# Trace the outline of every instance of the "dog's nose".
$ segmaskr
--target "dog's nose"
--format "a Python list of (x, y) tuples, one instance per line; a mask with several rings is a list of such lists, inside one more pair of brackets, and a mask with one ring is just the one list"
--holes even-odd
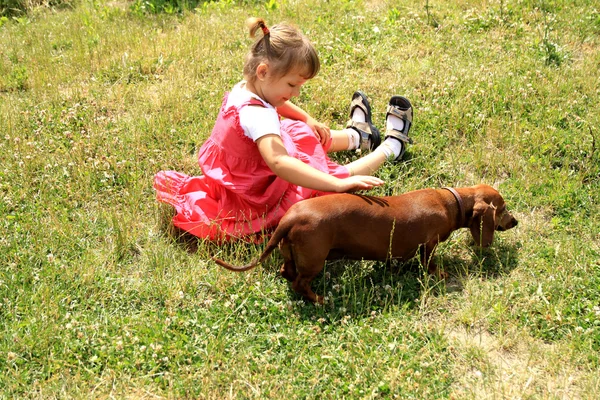
[(507, 222), (504, 226), (500, 225), (498, 226), (496, 230), (499, 231), (505, 231), (514, 227), (518, 225), (518, 220), (515, 218), (511, 216), (511, 218), (508, 223)]
[(518, 225), (518, 220), (515, 218), (511, 216), (511, 218), (509, 222), (506, 227), (506, 229), (509, 229), (514, 227)]

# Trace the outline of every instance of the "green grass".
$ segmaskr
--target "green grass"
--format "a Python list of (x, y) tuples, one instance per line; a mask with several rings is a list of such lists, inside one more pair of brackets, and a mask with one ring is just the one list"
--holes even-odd
[[(378, 1), (201, 2), (195, 10), (167, 9), (161, 1), (162, 12), (150, 13), (139, 7), (150, 2), (83, 2), (59, 9), (37, 8), (0, 23), (0, 398), (461, 398), (575, 398), (596, 399), (600, 392), (600, 110), (600, 14), (594, 1)], [(262, 266), (241, 275), (225, 271), (209, 260), (213, 252), (232, 262), (246, 262), (259, 254), (263, 246), (235, 243), (220, 247), (184, 236), (170, 227), (171, 209), (155, 202), (152, 175), (165, 168), (199, 175), (195, 153), (211, 130), (224, 92), (240, 79), (243, 57), (250, 42), (243, 21), (251, 15), (265, 17), (270, 24), (285, 20), (298, 25), (316, 44), (323, 64), (320, 74), (306, 85), (296, 102), (320, 120), (338, 129), (345, 123), (350, 95), (358, 88), (370, 95), (376, 123), (382, 127), (388, 98), (395, 93), (408, 97), (415, 107), (414, 140), (403, 163), (387, 165), (377, 173), (387, 184), (371, 193), (396, 194), (425, 187), (466, 186), (482, 182), (497, 186), (520, 222), (516, 229), (498, 234), (490, 250), (472, 248), (467, 232), (457, 232), (437, 250), (438, 263), (451, 275), (445, 283), (429, 279), (416, 259), (389, 267), (379, 262), (330, 262), (313, 286), (328, 299), (322, 308), (303, 302), (278, 274), (281, 258), (277, 252)], [(356, 155), (338, 154), (340, 163)]]

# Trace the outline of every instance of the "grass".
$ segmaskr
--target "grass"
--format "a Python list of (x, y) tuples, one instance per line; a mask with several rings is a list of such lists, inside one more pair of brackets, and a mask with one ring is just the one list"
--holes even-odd
[[(36, 8), (0, 23), (0, 364), (1, 398), (465, 398), (597, 398), (600, 391), (600, 197), (599, 105), (600, 85), (600, 14), (593, 1), (383, 1), (291, 1), (202, 3), (194, 10), (148, 14), (137, 3), (87, 1), (60, 9)], [(377, 123), (383, 125), (387, 100), (393, 93), (408, 96), (415, 108), (414, 141), (403, 163), (386, 165), (378, 173), (387, 183), (374, 194), (396, 194), (425, 187), (463, 186), (484, 182), (498, 187), (521, 224), (515, 229), (498, 235), (490, 250), (472, 248), (466, 232), (458, 232), (438, 249), (438, 262), (451, 276), (445, 283), (429, 279), (416, 259), (390, 267), (374, 262), (330, 262), (313, 287), (328, 298), (323, 308), (304, 303), (277, 274), (281, 258), (276, 252), (264, 265), (244, 274), (233, 274), (215, 265), (208, 256), (215, 251), (231, 262), (250, 261), (263, 247), (238, 242), (220, 248), (177, 233), (169, 224), (171, 210), (154, 201), (152, 176), (163, 168), (199, 175), (195, 157), (198, 147), (210, 133), (224, 92), (240, 79), (243, 57), (249, 44), (243, 21), (250, 15), (264, 16), (270, 24), (285, 20), (296, 24), (316, 43), (323, 65), (320, 74), (306, 85), (296, 103), (336, 129), (344, 125), (350, 94), (358, 88), (370, 95)], [(339, 154), (340, 163), (356, 155)]]

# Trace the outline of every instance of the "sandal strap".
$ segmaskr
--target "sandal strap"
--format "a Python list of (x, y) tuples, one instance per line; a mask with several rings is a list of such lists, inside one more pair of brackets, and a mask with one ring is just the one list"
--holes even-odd
[(359, 108), (366, 114), (364, 115), (369, 115), (369, 111), (363, 101), (363, 99), (361, 96), (357, 96), (352, 99), (352, 100), (350, 104), (350, 116), (352, 116), (353, 110), (358, 107)]
[(354, 128), (369, 135), (373, 134), (372, 133), (371, 126), (366, 122), (360, 122), (351, 120), (350, 119), (346, 125), (346, 128)]
[(359, 149), (364, 150), (372, 150), (373, 140), (374, 142), (375, 138), (372, 132), (371, 126), (366, 122), (361, 122), (351, 120), (350, 119), (346, 125), (346, 128), (350, 128), (355, 130), (359, 133), (360, 139), (360, 144)]
[[(389, 129), (391, 130), (386, 131), (386, 137), (390, 136), (409, 144), (413, 144), (413, 140), (406, 134), (398, 130), (394, 129)], [(410, 121), (406, 121), (405, 130), (407, 132), (410, 127)]]
[(405, 121), (411, 122), (412, 120), (412, 109), (404, 110), (399, 109), (397, 106), (393, 105), (388, 105), (387, 110), (387, 114), (390, 114), (395, 116)]

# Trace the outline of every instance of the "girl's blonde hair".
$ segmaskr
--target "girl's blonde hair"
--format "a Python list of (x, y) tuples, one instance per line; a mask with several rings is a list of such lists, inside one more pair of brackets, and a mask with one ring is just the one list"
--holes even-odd
[(251, 37), (255, 38), (257, 30), (262, 29), (263, 36), (256, 39), (246, 57), (243, 73), (246, 80), (252, 82), (256, 80), (256, 69), (262, 63), (268, 63), (275, 77), (281, 77), (294, 70), (299, 70), (302, 77), (308, 80), (316, 76), (320, 68), (320, 63), (316, 50), (307, 38), (295, 28), (287, 24), (279, 24), (268, 28), (263, 18), (248, 18), (247, 23)]

